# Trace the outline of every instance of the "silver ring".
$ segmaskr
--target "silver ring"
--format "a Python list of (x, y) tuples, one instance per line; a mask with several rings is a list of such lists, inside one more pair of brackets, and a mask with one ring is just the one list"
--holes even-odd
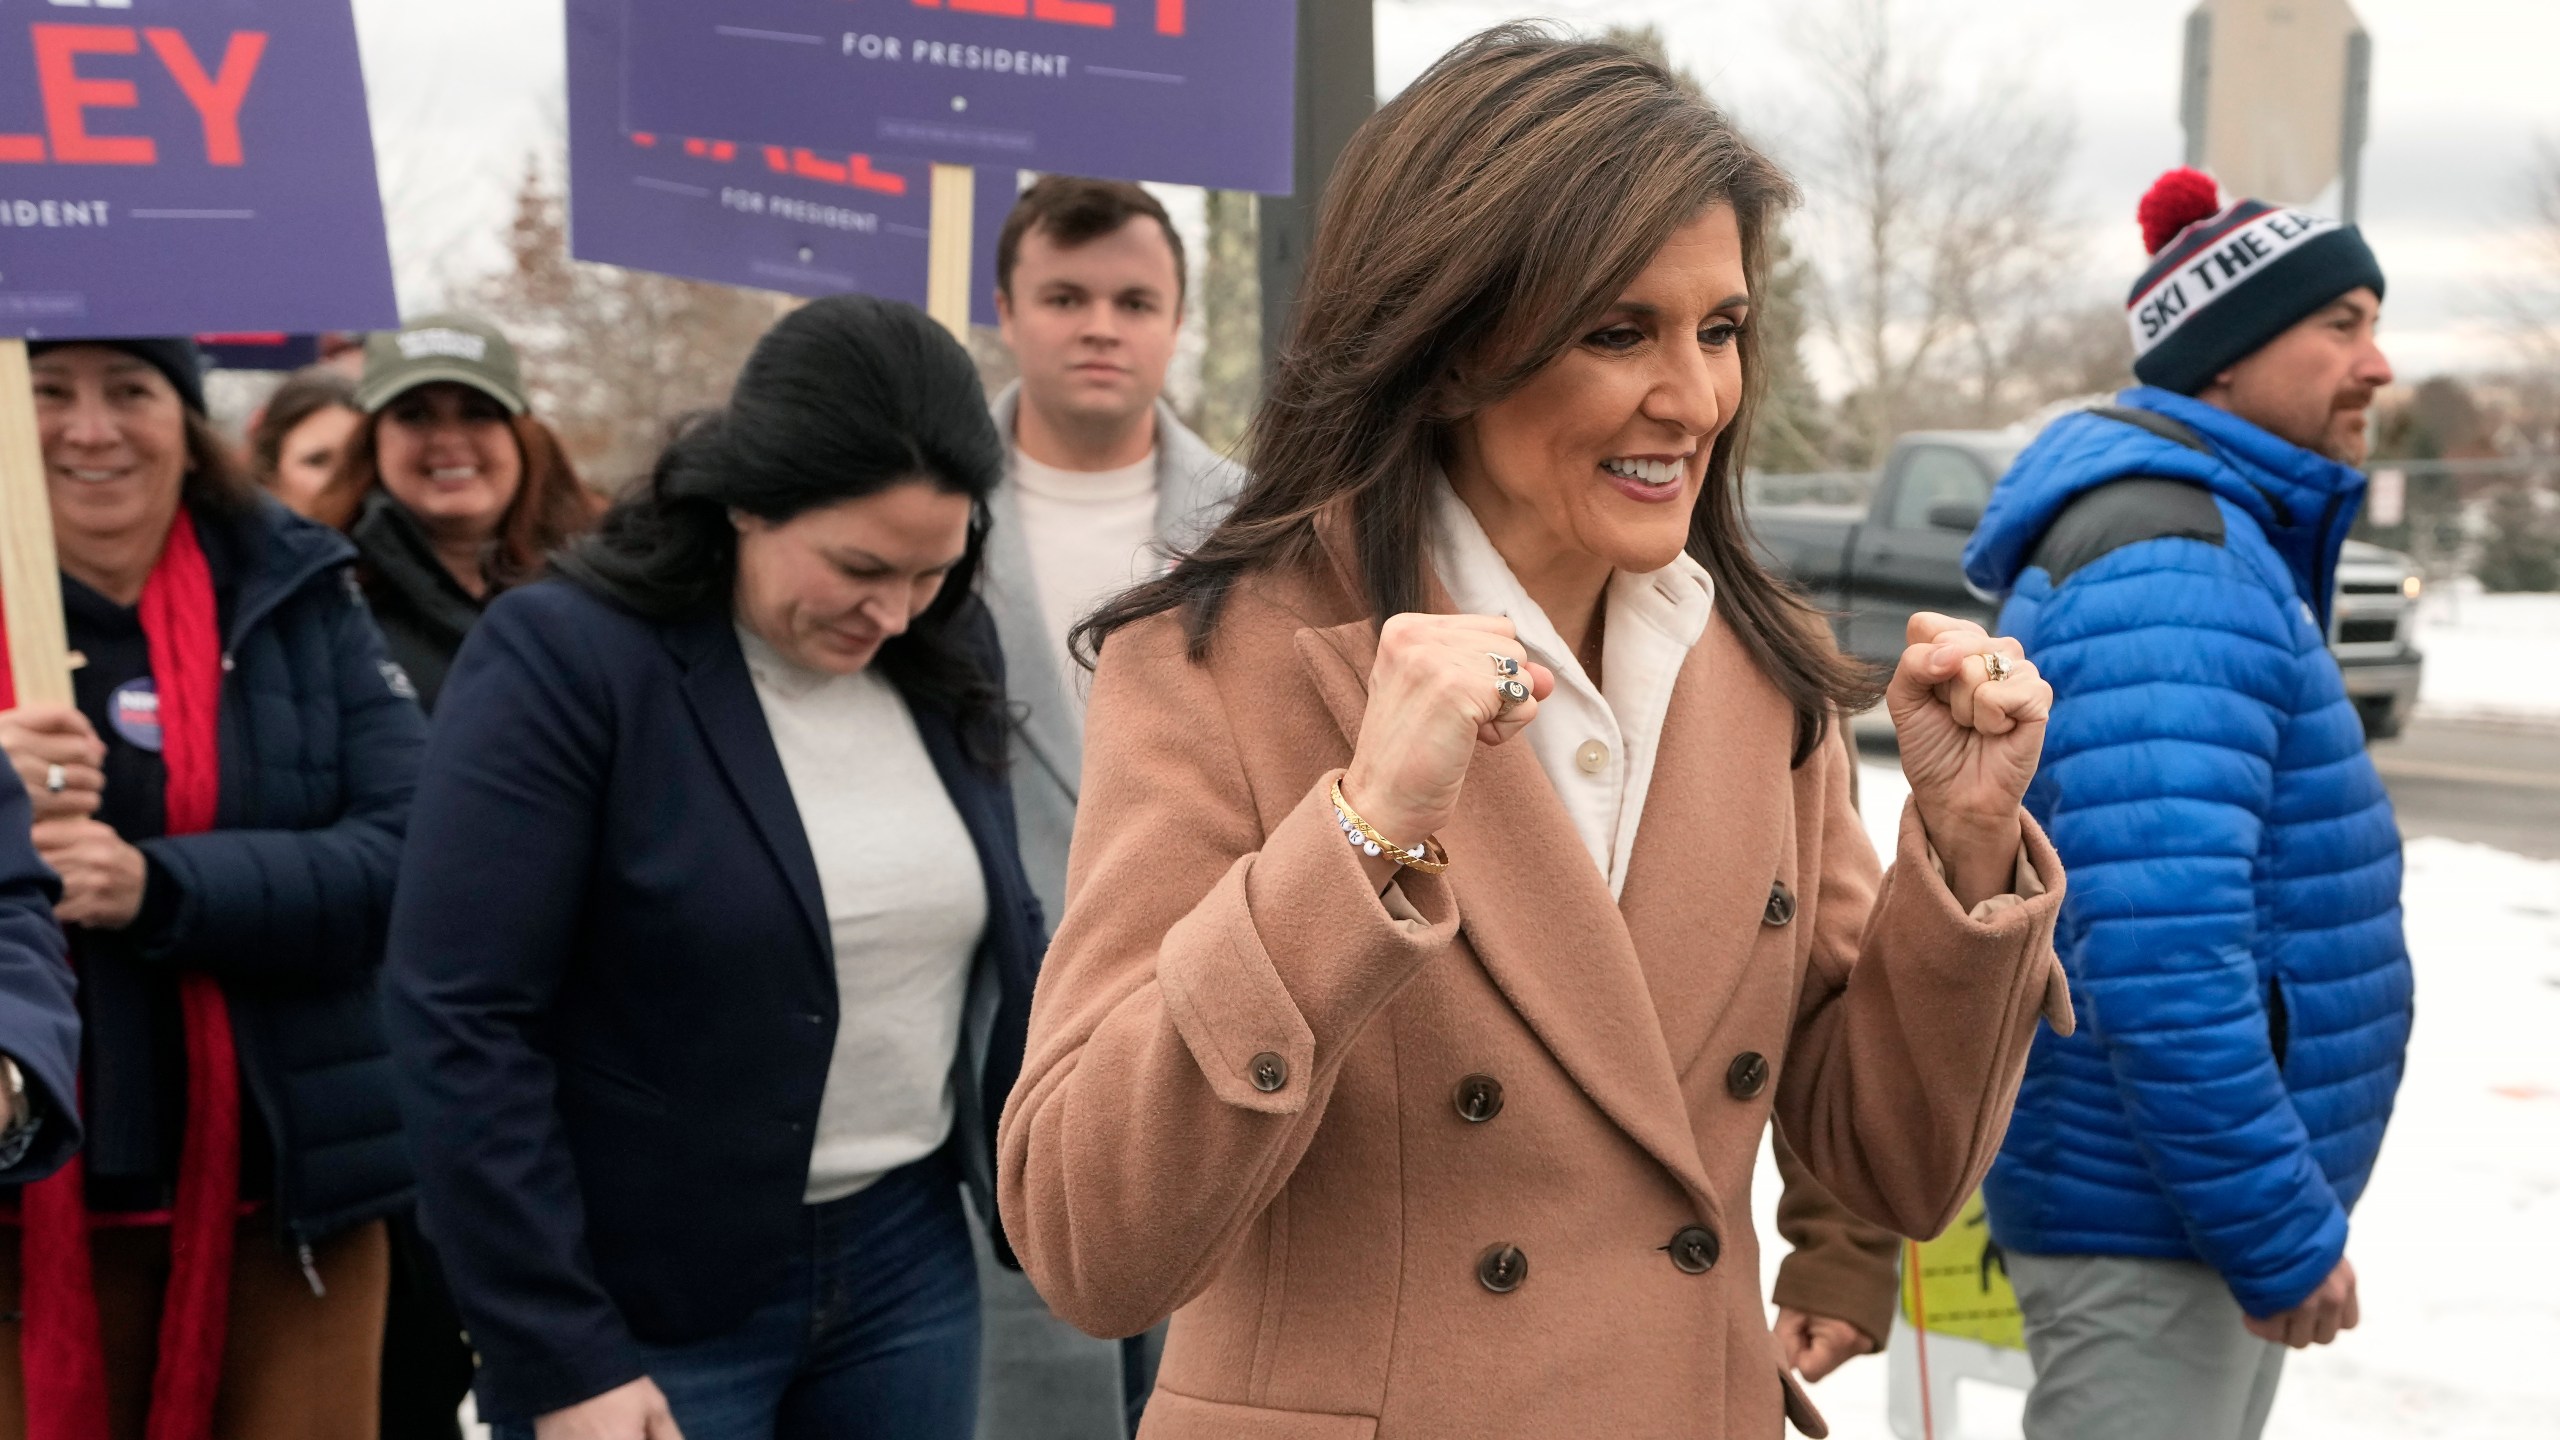
[(1986, 674), (1989, 680), (1994, 683), (2007, 679), (2010, 673), (2010, 666), (2006, 657), (1997, 651), (1987, 651), (1982, 653)]
[(1496, 689), (1501, 698), (1498, 705), (1496, 719), (1505, 717), (1520, 704), (1530, 699), (1532, 693), (1529, 687), (1517, 678), (1504, 678), (1497, 682)]
[(45, 778), (45, 788), (49, 794), (61, 794), (67, 786), (67, 775), (63, 765), (56, 763), (48, 765)]
[(1514, 677), (1520, 673), (1520, 662), (1515, 658), (1495, 652), (1487, 652), (1489, 657), (1494, 663), (1496, 674), (1505, 677)]

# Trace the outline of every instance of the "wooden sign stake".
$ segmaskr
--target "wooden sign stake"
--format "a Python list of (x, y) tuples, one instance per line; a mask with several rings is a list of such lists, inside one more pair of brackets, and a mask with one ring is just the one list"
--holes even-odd
[(927, 313), (966, 345), (969, 335), (971, 306), (970, 269), (973, 237), (975, 172), (971, 166), (936, 163), (931, 167), (930, 227), (928, 244)]
[(0, 339), (0, 608), (5, 608), (8, 656), (18, 704), (72, 704), (73, 692), (50, 509), (34, 406), (28, 348), (22, 339)]

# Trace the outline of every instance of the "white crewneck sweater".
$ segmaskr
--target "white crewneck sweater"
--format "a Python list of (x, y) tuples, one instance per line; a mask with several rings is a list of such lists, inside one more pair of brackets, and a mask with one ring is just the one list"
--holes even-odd
[(935, 1152), (950, 1132), (956, 1103), (950, 1088), (973, 962), (987, 916), (986, 884), (974, 845), (944, 786), (901, 695), (873, 668), (842, 677), (801, 669), (741, 627), (740, 642), (814, 859), (830, 928), (839, 1000), (838, 1025), (813, 1142), (805, 1200), (816, 1204), (854, 1194), (890, 1171)]
[(1039, 462), (1017, 448), (1014, 454), (1014, 475), (1019, 511), (1046, 630), (1069, 690), (1081, 707), (1088, 688), (1086, 672), (1072, 660), (1066, 641), (1072, 625), (1101, 603), (1162, 568), (1154, 550), (1158, 503), (1157, 455), (1153, 451), (1131, 465), (1105, 471), (1070, 471)]

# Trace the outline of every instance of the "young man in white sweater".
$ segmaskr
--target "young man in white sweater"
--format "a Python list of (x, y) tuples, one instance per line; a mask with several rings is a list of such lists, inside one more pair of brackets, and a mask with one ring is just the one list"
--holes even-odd
[[(1205, 534), (1244, 483), (1244, 473), (1183, 425), (1162, 397), (1187, 290), (1182, 243), (1161, 205), (1137, 184), (1049, 175), (1021, 194), (998, 240), (996, 307), (1022, 378), (997, 396), (992, 409), (1011, 450), (1007, 477), (993, 496), (982, 586), (1005, 651), (1008, 696), (1022, 715), (1010, 768), (1025, 867), (1053, 928), (1063, 910), (1066, 864), (1080, 778), (1086, 676), (1066, 648), (1071, 626), (1111, 595), (1161, 571), (1169, 554)], [(1053, 1317), (1020, 1275), (981, 1267), (987, 1315), (983, 1440), (1055, 1436), (1108, 1440), (1135, 1433), (1162, 1332), (1113, 1345), (1083, 1337)]]

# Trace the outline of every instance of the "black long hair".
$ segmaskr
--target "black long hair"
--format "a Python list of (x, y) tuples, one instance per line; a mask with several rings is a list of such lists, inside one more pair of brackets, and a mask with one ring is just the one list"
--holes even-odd
[(992, 766), (1001, 754), (1004, 714), (1002, 692), (965, 632), (985, 623), (973, 589), (986, 529), (986, 501), (1002, 474), (1004, 452), (972, 360), (955, 339), (913, 306), (866, 296), (846, 295), (814, 301), (782, 319), (756, 344), (725, 407), (680, 426), (644, 482), (611, 507), (596, 529), (555, 554), (554, 569), (566, 578), (626, 610), (664, 622), (725, 612), (733, 603), (738, 544), (731, 509), (779, 524), (809, 511), (919, 481), (974, 502), (968, 545), (934, 602), (882, 648), (876, 662), (904, 696), (953, 713), (974, 760)]

